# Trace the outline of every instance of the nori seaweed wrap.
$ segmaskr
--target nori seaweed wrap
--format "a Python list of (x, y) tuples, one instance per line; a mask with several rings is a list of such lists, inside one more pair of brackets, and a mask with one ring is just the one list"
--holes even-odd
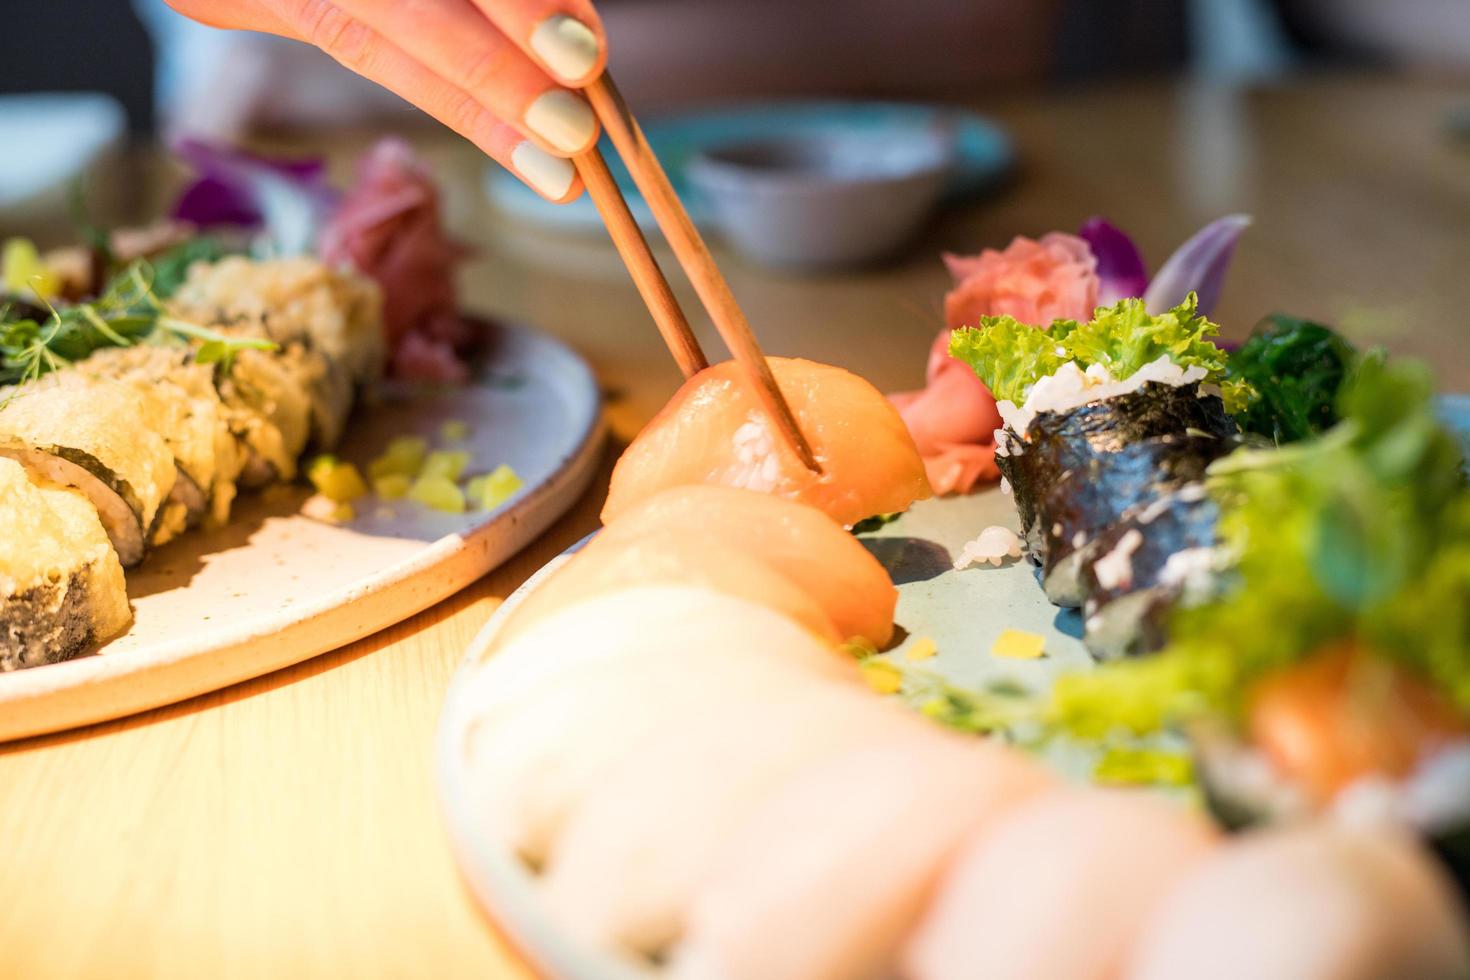
[(121, 564), (90, 502), (75, 491), (42, 481), (35, 483), (22, 466), (9, 458), (0, 458), (0, 524), (6, 531), (0, 538), (0, 672), (66, 660), (121, 632), (131, 619)]

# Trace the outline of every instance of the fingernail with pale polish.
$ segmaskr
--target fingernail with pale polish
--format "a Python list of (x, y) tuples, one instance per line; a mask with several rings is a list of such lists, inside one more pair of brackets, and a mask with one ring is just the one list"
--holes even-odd
[(521, 142), (511, 152), (511, 162), (517, 173), (543, 195), (554, 201), (560, 201), (570, 189), (575, 175), (575, 168), (571, 161), (552, 155), (530, 142)]
[(543, 20), (533, 31), (529, 40), (530, 48), (559, 78), (571, 83), (581, 82), (593, 71), (599, 58), (600, 48), (596, 34), (583, 23), (569, 16), (558, 14)]
[(537, 97), (525, 111), (524, 120), (526, 126), (552, 146), (567, 153), (579, 152), (591, 141), (596, 129), (595, 117), (589, 105), (579, 96), (564, 90), (552, 89)]

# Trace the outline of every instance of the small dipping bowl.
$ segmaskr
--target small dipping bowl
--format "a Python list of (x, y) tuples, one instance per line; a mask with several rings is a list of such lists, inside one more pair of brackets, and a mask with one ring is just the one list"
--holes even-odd
[(712, 146), (692, 157), (687, 171), (690, 181), (714, 214), (724, 235), (745, 255), (777, 268), (811, 271), (861, 265), (889, 257), (915, 236), (940, 198), (955, 159), (953, 139), (943, 129), (935, 128), (894, 128), (869, 133), (821, 132)]

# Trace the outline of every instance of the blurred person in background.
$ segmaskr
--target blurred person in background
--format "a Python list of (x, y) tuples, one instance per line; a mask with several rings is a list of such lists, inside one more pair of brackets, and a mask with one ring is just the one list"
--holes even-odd
[[(1463, 0), (1011, 0), (845, 0), (601, 0), (596, 7), (628, 97), (642, 108), (657, 109), (721, 100), (807, 95), (953, 99), (1010, 86), (1205, 67), (1215, 76), (1256, 77), (1303, 59), (1354, 55), (1429, 66), (1470, 67), (1470, 11)], [(389, 82), (397, 95), (352, 74), (314, 48), (273, 34), (301, 37), (308, 32), (262, 10), (286, 10), (310, 19), (328, 5), (310, 0), (174, 0), (133, 0), (154, 41), (152, 51), (122, 5), (72, 0), (27, 5), (0, 41), (0, 91), (82, 87), (111, 91), (122, 99), (136, 130), (158, 123), (162, 131), (237, 140), (256, 128), (361, 124), (403, 114), (406, 100), (425, 108), (425, 90), (439, 64)], [(481, 16), (470, 0), (427, 0), (417, 5), (377, 3), (417, 19), (432, 6)], [(547, 7), (538, 0), (478, 0), (479, 7), (510, 18)], [(494, 102), (494, 90), (518, 83), (490, 78), (476, 97)], [(178, 11), (210, 23), (258, 30), (224, 32), (190, 20)], [(141, 91), (153, 77), (153, 106)]]

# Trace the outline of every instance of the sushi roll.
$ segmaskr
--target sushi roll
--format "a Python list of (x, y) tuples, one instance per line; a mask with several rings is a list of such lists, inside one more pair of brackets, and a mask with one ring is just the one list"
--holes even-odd
[(1046, 525), (1038, 515), (1050, 490), (1072, 473), (1108, 469), (1108, 459), (1128, 447), (1164, 436), (1196, 432), (1224, 440), (1237, 432), (1219, 396), (1202, 395), (1197, 384), (1176, 385), (1149, 382), (1139, 389), (1059, 411), (1042, 411), (1033, 418), (1022, 433), (1007, 433), (1008, 451), (996, 460), (1010, 487), (1021, 523), (1021, 533), (1035, 552), (1042, 551)]
[[(1084, 603), (1083, 567), (1087, 562), (1106, 562), (1111, 554), (1119, 565), (1130, 559), (1116, 549), (1100, 550), (1101, 537), (1185, 484), (1200, 481), (1210, 463), (1235, 448), (1235, 442), (1205, 434), (1169, 434), (1125, 445), (1078, 468), (1064, 471), (1051, 486), (1037, 509), (1040, 545), (1032, 554), (1041, 569), (1043, 587), (1050, 601), (1063, 607), (1079, 607)], [(1124, 569), (1118, 575), (1131, 581), (1132, 573)], [(1130, 544), (1143, 536), (1126, 538)]]
[(75, 371), (61, 371), (19, 388), (0, 392), (0, 454), (17, 460), (39, 477), (80, 490), (93, 504), (124, 567), (138, 563), (176, 482), (177, 469), (166, 441), (147, 421), (157, 411), (153, 402), (125, 383), (100, 380)]
[(1292, 829), (1250, 834), (1218, 849), (1167, 895), (1147, 924), (1121, 975), (1129, 980), (1236, 980), (1247, 977), (1257, 980), (1458, 980), (1470, 975), (1470, 940), (1466, 913), (1439, 869), (1413, 840), (1385, 829), (1357, 830), (1308, 823)]
[[(748, 490), (714, 485), (689, 485), (665, 489), (618, 517), (522, 604), (503, 632), (508, 636), (548, 612), (596, 594), (638, 583), (700, 583), (782, 609), (837, 642), (857, 639), (880, 650), (891, 641), (897, 593), (885, 569), (857, 539), (821, 511), (799, 503)], [(808, 613), (813, 602), (820, 608), (818, 617)]]
[(1218, 570), (1229, 561), (1218, 541), (1219, 508), (1202, 483), (1189, 483), (1137, 510), (1097, 537), (1080, 568), (1080, 592), (1084, 597), (1084, 641), (1091, 654), (1103, 660), (1153, 651), (1165, 642), (1164, 628), (1167, 610), (1178, 601), (1201, 601), (1218, 581)]
[(381, 379), (386, 361), (386, 340), (382, 324), (382, 295), (374, 282), (351, 271), (335, 269), (315, 258), (297, 257), (256, 261), (242, 256), (230, 256), (213, 263), (199, 263), (190, 268), (188, 276), (167, 304), (174, 317), (206, 325), (232, 325), (248, 329), (285, 345), (299, 344), (323, 356), (329, 363), (340, 368), (353, 384), (370, 385)]
[(29, 475), (21, 465), (9, 458), (0, 458), (0, 523), (7, 531), (0, 539), (0, 672), (67, 660), (124, 631), (131, 619), (121, 564), (91, 503), (73, 490)]
[(858, 746), (809, 769), (759, 806), (723, 844), (689, 907), (684, 934), (670, 955), (670, 975), (679, 980), (852, 980), (889, 975), (943, 873), (966, 841), (1024, 802), (1054, 787), (1053, 778), (1016, 749), (925, 728), (884, 746)]
[[(164, 438), (174, 457), (178, 473), (172, 497), (174, 506), (183, 507), (185, 528), (205, 522), (215, 527), (227, 522), (239, 473), (238, 453), (213, 379), (214, 367), (195, 363), (188, 348), (147, 344), (124, 348), (103, 348), (76, 366), (76, 370), (102, 379), (109, 378), (127, 383), (147, 399), (153, 400), (157, 430)], [(156, 529), (153, 544), (162, 543)], [(165, 517), (160, 526), (173, 523)]]
[[(293, 479), (297, 473), (300, 457), (311, 437), (312, 402), (299, 374), (275, 352), (245, 349), (237, 353), (228, 372), (216, 372), (216, 386), (225, 410), (227, 424), (236, 438), (242, 458), (240, 486), (255, 488), (273, 482)], [(235, 328), (214, 328), (230, 336)]]
[(914, 980), (1108, 980), (1119, 976), (1131, 948), (1167, 894), (1219, 844), (1210, 822), (1180, 805), (1137, 791), (1063, 791), (1023, 804), (969, 843), (950, 869), (905, 954), (903, 975)]
[(898, 411), (870, 383), (840, 368), (799, 359), (768, 358), (773, 375), (821, 466), (822, 474), (811, 473), (772, 427), (739, 365), (731, 360), (709, 367), (690, 378), (630, 445), (616, 464), (602, 516), (607, 525), (660, 490), (679, 485), (712, 484), (745, 488), (812, 505), (848, 527), (868, 518), (901, 511), (932, 494), (921, 457)]

